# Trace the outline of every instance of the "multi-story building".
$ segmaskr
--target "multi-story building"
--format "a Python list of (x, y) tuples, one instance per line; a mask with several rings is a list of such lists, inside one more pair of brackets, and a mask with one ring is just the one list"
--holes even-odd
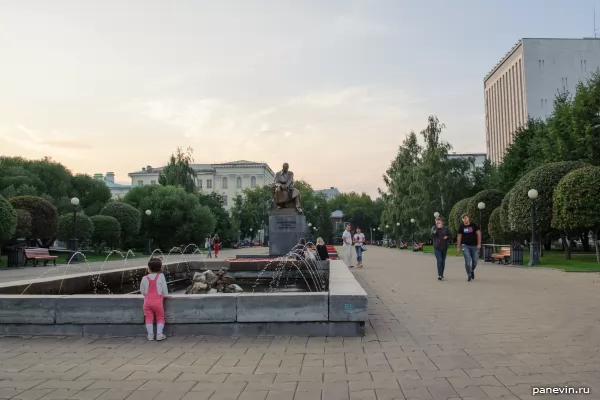
[[(217, 164), (192, 164), (191, 166), (196, 173), (196, 184), (199, 190), (207, 193), (216, 192), (223, 196), (225, 208), (229, 210), (233, 204), (233, 199), (237, 194), (241, 194), (242, 189), (260, 187), (264, 185), (273, 183), (274, 179), (274, 171), (265, 163), (261, 163), (242, 160), (227, 163)], [(153, 184), (158, 184), (158, 178), (164, 167), (156, 168), (148, 166), (139, 171), (128, 174), (132, 182), (132, 187)]]
[(591, 38), (577, 39), (554, 39), (524, 38), (519, 41), (494, 67), (484, 78), (486, 138), (487, 155), (493, 163), (501, 162), (505, 151), (512, 141), (516, 130), (527, 122), (528, 117), (544, 119), (552, 113), (555, 96), (560, 91), (568, 91), (574, 93), (579, 82), (585, 80), (600, 67), (600, 39)]
[(126, 185), (115, 183), (115, 176), (113, 172), (107, 172), (106, 175), (99, 173), (94, 174), (93, 178), (94, 180), (103, 181), (109, 188), (113, 198), (120, 198), (124, 196), (131, 189), (131, 185)]
[(333, 187), (328, 188), (330, 189), (324, 189), (313, 191), (318, 194), (323, 194), (326, 198), (328, 200), (333, 198), (340, 194), (340, 192), (337, 188)]
[(458, 153), (454, 152), (447, 155), (448, 160), (449, 159), (464, 158), (474, 158), (475, 161), (474, 164), (475, 167), (483, 167), (484, 163), (486, 159), (486, 153)]

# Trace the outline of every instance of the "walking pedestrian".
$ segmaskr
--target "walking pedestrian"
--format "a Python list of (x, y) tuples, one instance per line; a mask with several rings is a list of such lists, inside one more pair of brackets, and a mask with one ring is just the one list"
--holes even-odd
[(431, 230), (431, 235), (433, 242), (434, 252), (437, 262), (438, 280), (442, 281), (444, 278), (445, 264), (447, 253), (448, 246), (448, 242), (450, 237), (450, 232), (448, 227), (444, 226), (443, 219), (440, 217), (435, 217), (435, 224)]
[(207, 249), (207, 258), (212, 258), (212, 250), (213, 248), (212, 243), (212, 239), (210, 234), (207, 235), (207, 236), (205, 245)]
[(220, 248), (221, 241), (220, 240), (218, 234), (215, 234), (213, 238), (212, 243), (215, 255), (215, 258), (218, 258), (218, 255)]
[(347, 224), (344, 232), (342, 236), (343, 244), (343, 259), (346, 264), (349, 268), (353, 268), (352, 261), (352, 236), (350, 232), (351, 228), (350, 224)]
[(470, 221), (469, 215), (465, 213), (461, 216), (462, 222), (460, 226), (459, 226), (457, 238), (457, 252), (459, 255), (462, 250), (465, 261), (465, 267), (468, 279), (469, 282), (475, 279), (474, 271), (477, 265), (479, 253), (479, 249), (481, 248), (481, 232), (478, 226)]
[(363, 267), (362, 261), (363, 247), (365, 240), (365, 236), (361, 231), (360, 227), (356, 227), (356, 232), (353, 238), (355, 250), (357, 255), (357, 265), (358, 269)]

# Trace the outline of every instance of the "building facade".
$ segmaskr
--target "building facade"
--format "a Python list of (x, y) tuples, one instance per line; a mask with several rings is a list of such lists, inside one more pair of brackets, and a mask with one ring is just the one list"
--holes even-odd
[(95, 173), (92, 179), (104, 182), (108, 187), (111, 193), (113, 199), (122, 198), (131, 189), (131, 185), (126, 185), (115, 183), (115, 176), (113, 172), (107, 172), (105, 176), (101, 173)]
[[(216, 192), (223, 196), (225, 208), (228, 210), (233, 206), (233, 199), (237, 194), (241, 194), (243, 189), (261, 187), (265, 185), (273, 183), (275, 174), (272, 169), (265, 163), (261, 163), (243, 160), (219, 164), (192, 164), (191, 166), (196, 173), (196, 185), (199, 190), (206, 193)], [(139, 171), (128, 174), (131, 179), (131, 187), (153, 184), (158, 184), (158, 178), (164, 167), (156, 168), (148, 166)]]
[(448, 159), (465, 158), (474, 158), (474, 165), (476, 168), (479, 167), (483, 167), (485, 161), (487, 157), (486, 153), (460, 153), (452, 152), (454, 153), (449, 153), (447, 156)]
[(507, 148), (511, 143), (518, 128), (527, 122), (528, 117), (545, 119), (552, 113), (554, 100), (558, 92), (567, 91), (574, 93), (579, 82), (588, 79), (600, 66), (600, 39), (591, 38), (577, 39), (546, 39), (524, 38), (517, 43), (484, 78), (484, 88), (486, 143), (487, 154), (492, 163), (500, 163)]

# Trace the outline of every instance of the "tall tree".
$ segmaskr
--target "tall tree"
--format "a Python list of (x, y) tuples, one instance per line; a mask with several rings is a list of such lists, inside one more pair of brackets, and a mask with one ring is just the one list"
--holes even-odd
[(192, 166), (193, 162), (193, 148), (188, 148), (185, 154), (179, 146), (175, 153), (171, 155), (169, 162), (163, 169), (159, 176), (158, 183), (164, 186), (174, 186), (183, 188), (186, 192), (191, 193), (196, 192), (196, 173)]

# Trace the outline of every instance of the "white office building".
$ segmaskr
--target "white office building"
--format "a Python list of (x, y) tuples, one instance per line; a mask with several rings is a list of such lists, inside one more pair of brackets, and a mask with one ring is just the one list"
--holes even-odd
[(322, 189), (314, 191), (316, 194), (320, 194), (324, 195), (327, 200), (334, 198), (340, 194), (340, 192), (337, 188), (333, 187), (331, 187), (327, 189)]
[[(233, 204), (233, 199), (237, 194), (241, 194), (243, 189), (259, 187), (273, 183), (274, 179), (274, 172), (266, 163), (262, 163), (243, 160), (219, 164), (192, 164), (191, 166), (196, 173), (196, 184), (199, 190), (208, 193), (215, 192), (221, 194), (223, 197), (226, 209), (229, 210)], [(143, 185), (158, 184), (158, 178), (164, 167), (154, 168), (151, 166), (146, 166), (139, 171), (128, 174), (131, 179), (131, 186), (134, 187)]]
[(557, 93), (566, 90), (573, 94), (579, 82), (588, 79), (600, 66), (600, 39), (591, 38), (577, 39), (556, 39), (524, 38), (519, 41), (494, 67), (484, 78), (485, 114), (487, 155), (493, 163), (501, 162), (505, 151), (512, 141), (517, 128), (526, 123), (528, 117), (545, 119), (553, 110), (553, 103)]

